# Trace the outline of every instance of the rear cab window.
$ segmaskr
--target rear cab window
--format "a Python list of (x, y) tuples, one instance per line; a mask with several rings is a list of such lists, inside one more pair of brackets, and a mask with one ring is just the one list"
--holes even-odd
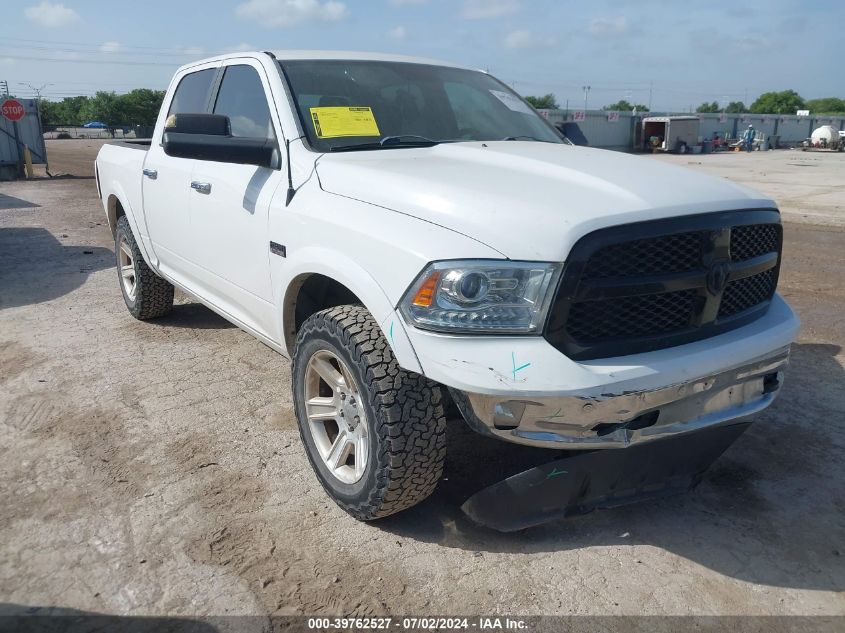
[(217, 69), (212, 67), (185, 75), (180, 81), (176, 89), (168, 111), (168, 115), (182, 113), (207, 113), (208, 98)]

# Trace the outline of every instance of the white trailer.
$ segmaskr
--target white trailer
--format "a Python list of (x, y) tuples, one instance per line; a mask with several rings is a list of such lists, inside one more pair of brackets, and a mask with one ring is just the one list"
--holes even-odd
[(647, 151), (656, 151), (685, 153), (690, 151), (693, 146), (697, 145), (700, 133), (700, 122), (697, 116), (655, 116), (642, 119), (642, 133), (637, 135), (643, 148)]

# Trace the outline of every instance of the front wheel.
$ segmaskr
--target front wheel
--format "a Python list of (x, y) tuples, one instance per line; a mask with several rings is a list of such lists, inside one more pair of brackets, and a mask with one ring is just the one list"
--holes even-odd
[(419, 503), (432, 493), (441, 477), (446, 453), (445, 420), (441, 387), (422, 376), (400, 369), (377, 323), (366, 309), (360, 306), (340, 306), (316, 313), (303, 324), (297, 336), (292, 373), (294, 401), (301, 437), (311, 464), (323, 488), (340, 507), (359, 520), (372, 520), (398, 512)]

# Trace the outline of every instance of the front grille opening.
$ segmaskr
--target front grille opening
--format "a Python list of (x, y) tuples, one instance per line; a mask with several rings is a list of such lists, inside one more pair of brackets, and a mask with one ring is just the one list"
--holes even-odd
[[(574, 360), (587, 360), (647, 352), (704, 339), (742, 326), (762, 316), (775, 293), (778, 277), (782, 236), (779, 213), (774, 210), (745, 210), (666, 219), (623, 225), (595, 231), (580, 239), (570, 253), (544, 335), (550, 343)], [(727, 266), (731, 275), (740, 276), (751, 269), (770, 268), (731, 282), (724, 288), (713, 284), (716, 265)]]
[(655, 410), (638, 416), (627, 422), (617, 423), (600, 423), (596, 425), (591, 429), (600, 437), (608, 435), (620, 429), (633, 430), (639, 430), (653, 426), (657, 421), (659, 417), (659, 410)]
[(685, 290), (674, 292), (592, 301), (577, 303), (572, 306), (567, 323), (567, 331), (571, 337), (580, 342), (586, 343), (623, 337), (640, 337), (680, 331), (690, 327), (690, 321), (697, 294), (695, 290)]
[(589, 260), (583, 274), (584, 279), (597, 279), (613, 277), (626, 277), (651, 275), (661, 273), (673, 273), (693, 270), (700, 266), (702, 254), (702, 242), (706, 232), (687, 232), (609, 245), (596, 252)]
[(724, 291), (718, 314), (720, 318), (732, 316), (759, 305), (773, 297), (777, 278), (775, 269), (770, 269), (756, 275), (731, 282)]
[(769, 253), (779, 251), (778, 247), (780, 239), (781, 226), (776, 224), (737, 226), (732, 229), (730, 247), (732, 261), (743, 261)]

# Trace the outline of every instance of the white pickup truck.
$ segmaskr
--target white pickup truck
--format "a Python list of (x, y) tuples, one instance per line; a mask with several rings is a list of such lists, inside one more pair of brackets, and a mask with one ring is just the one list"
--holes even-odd
[(441, 477), (445, 456), (445, 408), (454, 405), (474, 430), (503, 440), (552, 449), (624, 451), (734, 424), (767, 407), (776, 396), (799, 321), (776, 291), (783, 243), (779, 213), (773, 201), (742, 186), (645, 158), (573, 146), (508, 87), (485, 72), (414, 58), (359, 53), (282, 51), (224, 55), (180, 67), (170, 84), (151, 141), (107, 144), (96, 159), (97, 186), (114, 237), (120, 285), (127, 308), (138, 320), (159, 317), (171, 310), (175, 286), (292, 360), (292, 389), (303, 445), (327, 494), (356, 519), (371, 520), (408, 508), (430, 495)]

